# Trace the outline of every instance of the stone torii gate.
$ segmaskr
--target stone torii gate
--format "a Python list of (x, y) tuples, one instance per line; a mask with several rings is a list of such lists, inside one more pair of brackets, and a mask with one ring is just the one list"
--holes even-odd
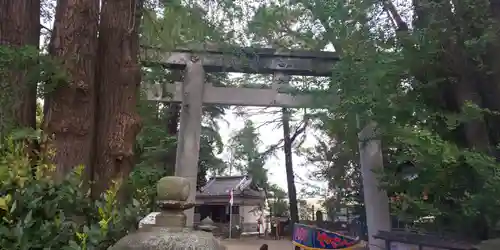
[[(240, 48), (223, 49), (212, 46), (196, 49), (177, 49), (171, 52), (161, 52), (155, 49), (143, 48), (141, 54), (141, 60), (146, 64), (159, 64), (171, 69), (185, 69), (184, 82), (163, 85), (155, 84), (145, 86), (148, 100), (164, 102), (181, 102), (180, 128), (178, 136), (177, 154), (175, 168), (176, 175), (187, 178), (190, 182), (192, 187), (196, 186), (200, 141), (202, 113), (202, 105), (209, 104), (273, 107), (304, 108), (314, 108), (312, 97), (306, 94), (297, 94), (287, 93), (286, 88), (291, 75), (314, 76), (332, 76), (332, 65), (340, 59), (335, 52), (283, 51), (274, 49)], [(373, 171), (382, 167), (382, 157), (380, 141), (376, 139), (371, 139), (360, 144), (360, 151), (368, 229), (370, 237), (370, 244), (385, 247), (384, 243), (371, 237), (380, 230), (390, 231), (390, 223), (387, 193), (379, 190), (377, 179)], [(266, 89), (231, 87), (216, 87), (209, 83), (205, 83), (205, 72), (232, 72), (266, 74), (274, 74), (274, 80), (271, 88)], [(368, 125), (359, 134), (360, 139), (366, 138), (375, 131), (373, 125)], [(187, 226), (193, 226), (194, 209), (189, 209), (187, 213)], [(194, 202), (196, 191), (193, 187), (189, 197), (190, 201)]]

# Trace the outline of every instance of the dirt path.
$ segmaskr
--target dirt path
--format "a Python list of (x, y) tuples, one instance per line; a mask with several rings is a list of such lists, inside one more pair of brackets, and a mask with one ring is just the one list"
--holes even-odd
[(222, 240), (223, 244), (227, 246), (227, 250), (258, 250), (262, 244), (268, 244), (270, 250), (293, 250), (293, 246), (290, 240), (271, 240), (252, 238), (241, 238), (243, 239)]

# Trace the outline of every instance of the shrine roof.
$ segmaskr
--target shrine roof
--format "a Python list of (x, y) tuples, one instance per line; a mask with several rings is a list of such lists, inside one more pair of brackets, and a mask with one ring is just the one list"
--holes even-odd
[(237, 176), (221, 176), (211, 177), (204, 187), (203, 186), (197, 194), (197, 197), (225, 196), (229, 196), (229, 192), (232, 188), (234, 197), (242, 196), (245, 197), (264, 198), (264, 194), (262, 190), (257, 187), (253, 182), (251, 177), (246, 175), (241, 175)]

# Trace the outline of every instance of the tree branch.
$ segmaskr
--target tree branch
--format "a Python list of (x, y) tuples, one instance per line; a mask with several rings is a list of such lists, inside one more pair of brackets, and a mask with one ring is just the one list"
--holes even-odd
[(400, 14), (398, 12), (395, 6), (392, 2), (391, 0), (381, 0), (384, 9), (385, 9), (389, 16), (392, 20), (397, 28), (396, 27), (396, 31), (405, 31), (405, 32), (409, 30), (408, 25), (402, 18)]
[(308, 123), (309, 122), (304, 122), (301, 127), (297, 129), (293, 135), (292, 135), (290, 139), (292, 143), (295, 141), (298, 136), (304, 132)]
[(278, 142), (268, 147), (264, 152), (260, 153), (261, 156), (266, 157), (268, 156), (275, 151), (281, 148), (284, 141), (284, 139), (280, 139)]
[(305, 132), (307, 125), (308, 127), (309, 122), (309, 118), (306, 115), (308, 114), (304, 114), (304, 116), (305, 116), (303, 121), (302, 126), (299, 127), (294, 133), (291, 137), (290, 139), (291, 143), (293, 143), (299, 135)]
[(40, 28), (43, 29), (47, 30), (49, 33), (52, 33), (52, 30), (42, 24), (40, 24)]

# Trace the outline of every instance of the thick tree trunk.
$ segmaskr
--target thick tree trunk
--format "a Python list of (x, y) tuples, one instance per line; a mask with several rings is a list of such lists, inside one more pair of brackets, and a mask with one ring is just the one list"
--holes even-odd
[[(2, 138), (10, 132), (12, 128), (23, 127), (36, 128), (36, 82), (30, 82), (27, 78), (28, 69), (24, 68), (7, 68), (7, 71), (0, 72), (0, 138)], [(12, 48), (18, 48), (32, 45), (34, 54), (39, 45), (40, 29), (40, 0), (4, 0), (0, 2), (0, 46), (6, 46)], [(36, 61), (32, 61), (34, 66), (36, 66)]]
[(53, 142), (56, 152), (53, 160), (57, 166), (57, 174), (60, 179), (75, 167), (82, 164), (87, 166), (87, 173), (91, 173), (93, 140), (94, 136), (95, 98), (96, 85), (95, 80), (95, 61), (97, 49), (97, 32), (99, 9), (99, 0), (57, 0), (55, 21), (49, 49), (49, 53), (61, 63), (67, 77), (66, 82), (55, 82), (51, 84), (57, 84), (54, 90), (48, 94), (46, 102), (45, 125), (45, 133), (55, 136)]
[(112, 180), (121, 180), (127, 177), (131, 171), (134, 163), (133, 152), (133, 146), (137, 135), (141, 128), (140, 118), (136, 111), (136, 107), (139, 96), (139, 87), (141, 79), (141, 73), (138, 58), (139, 47), (138, 30), (140, 23), (140, 13), (142, 9), (142, 0), (119, 1), (103, 0), (102, 4), (99, 31), (99, 42), (97, 79), (99, 83), (97, 118), (96, 162), (95, 167), (93, 194), (97, 195), (109, 187)]

